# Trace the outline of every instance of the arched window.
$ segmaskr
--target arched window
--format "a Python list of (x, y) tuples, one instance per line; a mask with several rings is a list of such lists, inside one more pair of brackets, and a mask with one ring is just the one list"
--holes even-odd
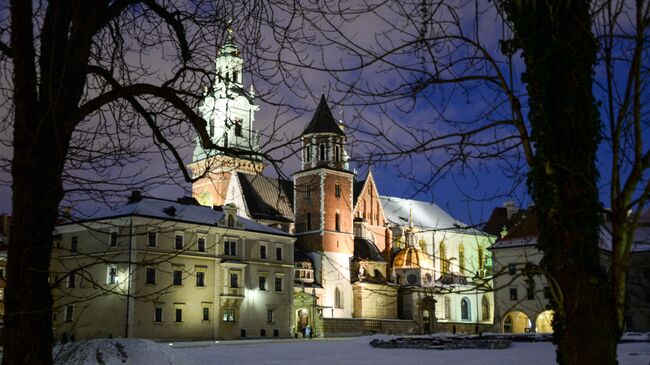
[(233, 82), (237, 83), (238, 81), (238, 75), (237, 71), (233, 71)]
[(320, 149), (320, 160), (322, 161), (326, 160), (326, 151), (325, 144), (323, 143), (321, 143), (319, 147)]
[(340, 149), (339, 145), (336, 145), (335, 148), (335, 161), (338, 162), (340, 161)]
[(446, 246), (443, 240), (440, 244), (439, 249), (439, 257), (441, 274), (444, 274), (448, 272), (448, 262), (446, 256)]
[(340, 183), (337, 181), (335, 185), (335, 196), (338, 198), (340, 198), (341, 194), (341, 190)]
[(342, 294), (339, 288), (335, 288), (334, 299), (334, 307), (338, 309), (344, 308), (343, 307), (343, 299)]
[(340, 213), (338, 212), (336, 212), (335, 217), (335, 229), (336, 231), (340, 231), (341, 230), (340, 223)]
[(227, 224), (229, 228), (233, 228), (235, 224), (234, 217), (231, 213), (229, 216), (228, 214)]
[(311, 213), (309, 212), (307, 212), (306, 217), (306, 230), (311, 230)]
[(461, 274), (463, 274), (465, 270), (465, 262), (464, 247), (462, 243), (461, 243), (458, 248), (459, 264), (459, 269)]
[(486, 295), (483, 295), (481, 302), (482, 314), (482, 321), (489, 321), (490, 319), (490, 314), (489, 301)]
[(464, 297), (461, 301), (461, 319), (464, 320), (470, 320), (470, 303), (468, 299)]

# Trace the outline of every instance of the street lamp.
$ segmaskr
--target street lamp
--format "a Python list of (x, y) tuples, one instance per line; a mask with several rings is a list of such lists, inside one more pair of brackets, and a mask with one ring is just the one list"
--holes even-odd
[(313, 338), (314, 336), (315, 330), (315, 326), (316, 306), (316, 293), (315, 288), (316, 287), (312, 286), (312, 300), (313, 304), (312, 313), (312, 332), (311, 334)]

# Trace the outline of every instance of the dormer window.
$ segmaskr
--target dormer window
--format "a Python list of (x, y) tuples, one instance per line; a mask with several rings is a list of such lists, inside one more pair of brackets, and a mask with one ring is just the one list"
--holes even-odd
[(240, 118), (234, 120), (234, 128), (235, 136), (240, 137), (242, 137), (243, 136), (242, 129), (243, 120)]

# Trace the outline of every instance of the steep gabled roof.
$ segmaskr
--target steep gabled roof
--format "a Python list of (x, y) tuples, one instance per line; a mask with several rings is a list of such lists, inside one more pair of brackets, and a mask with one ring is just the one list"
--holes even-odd
[(326, 101), (324, 95), (322, 95), (318, 106), (312, 119), (303, 132), (302, 135), (318, 133), (330, 133), (345, 136), (344, 132), (342, 131), (337, 122), (336, 122)]
[(365, 185), (366, 181), (367, 180), (361, 180), (359, 181), (355, 181), (353, 185), (353, 207), (356, 207), (357, 202)]
[(277, 221), (292, 222), (294, 218), (292, 207), (293, 207), (293, 184), (291, 181), (256, 175), (243, 173), (239, 172), (237, 176), (241, 186), (242, 190), (250, 216), (255, 219), (261, 219)]

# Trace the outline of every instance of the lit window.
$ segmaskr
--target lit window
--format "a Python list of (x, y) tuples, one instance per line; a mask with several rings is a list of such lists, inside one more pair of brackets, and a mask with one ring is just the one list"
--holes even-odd
[(225, 308), (223, 311), (223, 321), (226, 322), (236, 322), (235, 309)]
[(117, 282), (117, 267), (110, 265), (109, 265), (107, 269), (107, 284), (116, 284)]

